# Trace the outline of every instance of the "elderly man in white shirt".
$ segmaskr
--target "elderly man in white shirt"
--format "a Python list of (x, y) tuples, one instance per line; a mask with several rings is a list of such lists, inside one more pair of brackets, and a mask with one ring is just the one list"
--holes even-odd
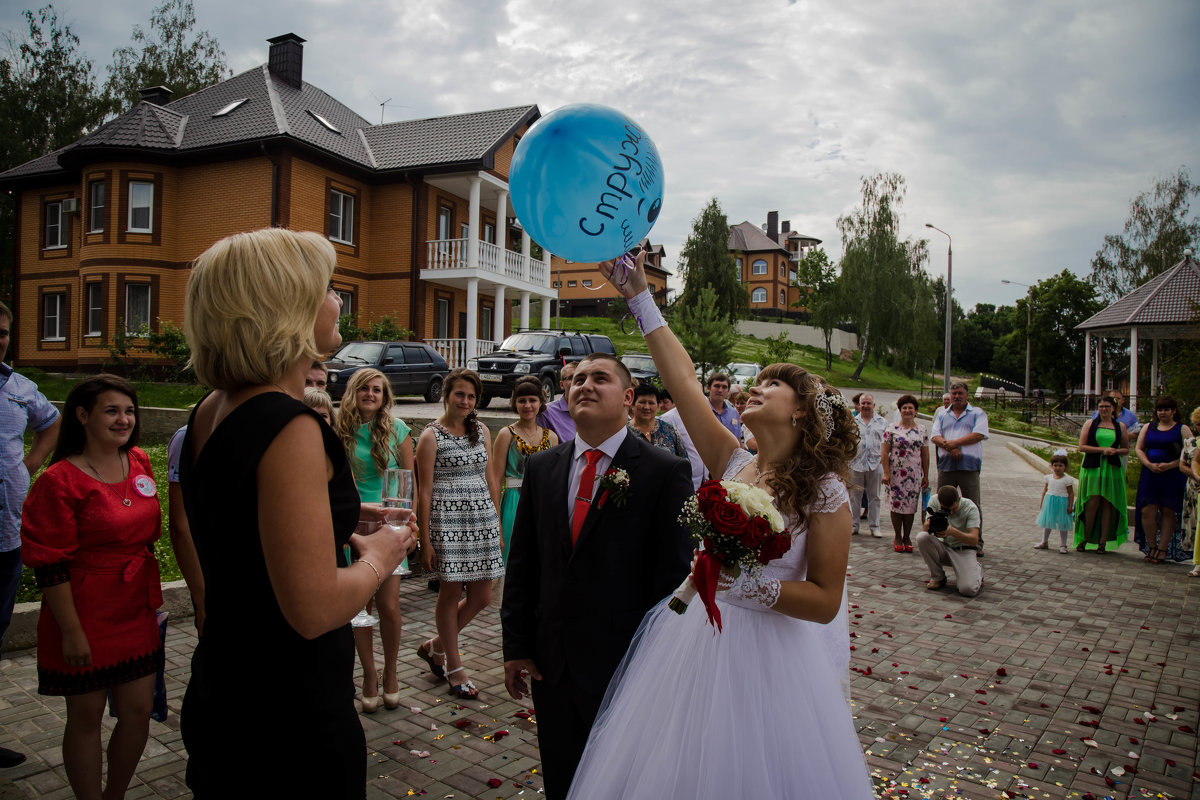
[[(881, 454), (883, 436), (888, 426), (887, 421), (875, 413), (873, 394), (863, 393), (859, 400), (859, 414), (855, 419), (859, 432), (859, 442), (857, 454), (851, 462), (851, 509), (861, 508), (864, 491), (866, 495), (868, 510), (868, 526), (873, 537), (882, 538), (879, 528), (880, 506), (879, 490), (882, 475)], [(859, 518), (855, 516), (852, 534), (859, 534)]]

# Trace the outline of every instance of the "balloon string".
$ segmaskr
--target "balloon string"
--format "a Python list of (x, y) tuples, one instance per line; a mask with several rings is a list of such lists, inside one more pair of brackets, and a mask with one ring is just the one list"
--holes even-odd
[[(617, 260), (614, 265), (613, 274), (615, 277), (618, 266), (621, 271), (621, 281), (613, 281), (620, 291), (628, 282), (629, 278), (629, 268), (633, 263), (627, 254), (622, 254)], [(638, 330), (644, 334), (645, 331), (642, 317), (636, 314), (633, 318), (638, 326)], [(631, 317), (631, 313), (626, 313), (622, 319), (619, 328), (625, 334), (624, 326), (624, 322)]]

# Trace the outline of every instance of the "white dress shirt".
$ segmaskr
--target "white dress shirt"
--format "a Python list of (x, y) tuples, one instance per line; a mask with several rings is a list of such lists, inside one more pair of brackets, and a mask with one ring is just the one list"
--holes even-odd
[(592, 499), (594, 499), (600, 484), (600, 479), (608, 468), (627, 435), (627, 427), (622, 427), (618, 432), (598, 445), (594, 446), (584, 441), (577, 432), (574, 441), (575, 449), (570, 469), (568, 485), (567, 506), (569, 521), (574, 524), (573, 515), (582, 475), (587, 463), (586, 452), (591, 449), (598, 449), (603, 453), (596, 465), (596, 479), (593, 483)]

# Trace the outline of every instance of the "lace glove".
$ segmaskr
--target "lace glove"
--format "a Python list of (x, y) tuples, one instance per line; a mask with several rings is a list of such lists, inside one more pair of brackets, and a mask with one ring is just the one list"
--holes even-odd
[(747, 599), (752, 600), (767, 608), (773, 608), (779, 598), (782, 583), (777, 579), (766, 577), (761, 569), (752, 571), (743, 569), (737, 578), (722, 570), (718, 578), (717, 586), (718, 592), (725, 592), (729, 597)]

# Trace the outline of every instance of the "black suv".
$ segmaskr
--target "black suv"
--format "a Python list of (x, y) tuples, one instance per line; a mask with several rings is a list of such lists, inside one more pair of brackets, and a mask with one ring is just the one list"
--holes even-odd
[(368, 366), (378, 369), (388, 378), (395, 396), (422, 395), (428, 403), (440, 400), (445, 377), (449, 370), (448, 362), (428, 344), (413, 342), (356, 341), (345, 344), (324, 363), (328, 371), (327, 390), (332, 398), (339, 399), (343, 396), (346, 384), (357, 370)]
[(559, 386), (559, 374), (563, 364), (597, 352), (615, 355), (615, 347), (606, 335), (546, 330), (532, 330), (515, 333), (508, 337), (495, 352), (469, 361), (468, 366), (478, 372), (483, 383), (484, 396), (479, 403), (479, 407), (486, 407), (493, 397), (510, 397), (516, 380), (526, 375), (536, 375), (541, 381), (548, 401), (552, 399)]

